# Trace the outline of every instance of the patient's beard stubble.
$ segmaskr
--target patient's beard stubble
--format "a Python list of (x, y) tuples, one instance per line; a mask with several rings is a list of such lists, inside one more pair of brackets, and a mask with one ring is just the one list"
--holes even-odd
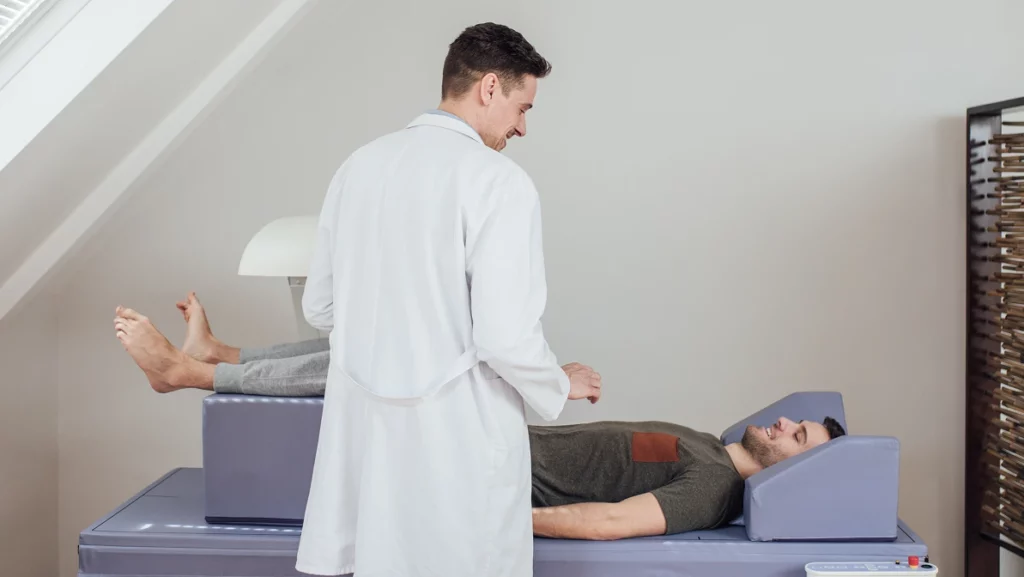
[(751, 456), (761, 467), (766, 468), (777, 463), (783, 459), (777, 448), (772, 446), (757, 436), (757, 427), (748, 427), (742, 437), (741, 444)]

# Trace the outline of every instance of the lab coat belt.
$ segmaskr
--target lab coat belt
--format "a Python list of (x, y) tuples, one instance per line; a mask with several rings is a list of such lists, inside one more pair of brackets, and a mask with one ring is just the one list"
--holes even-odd
[[(475, 366), (480, 362), (475, 348), (470, 348), (454, 361), (451, 367), (443, 376), (424, 387), (419, 385), (412, 387), (412, 391), (404, 394), (384, 393), (359, 383), (338, 366), (334, 367), (349, 383), (375, 400), (393, 404), (405, 405), (418, 403), (429, 399), (438, 393), (448, 384)], [(384, 388), (393, 390), (393, 386)]]

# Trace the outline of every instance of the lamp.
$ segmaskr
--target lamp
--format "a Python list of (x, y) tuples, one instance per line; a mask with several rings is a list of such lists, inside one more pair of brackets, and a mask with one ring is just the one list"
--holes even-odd
[(302, 296), (311, 261), (316, 238), (317, 216), (282, 217), (266, 225), (252, 237), (243, 252), (237, 273), (242, 276), (283, 277), (287, 278), (293, 302), (300, 338), (321, 338), (322, 334), (307, 323), (302, 308)]

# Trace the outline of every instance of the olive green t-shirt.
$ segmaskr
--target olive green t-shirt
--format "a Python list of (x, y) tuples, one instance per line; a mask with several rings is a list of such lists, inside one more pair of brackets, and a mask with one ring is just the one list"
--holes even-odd
[(668, 534), (715, 528), (735, 519), (742, 511), (744, 484), (722, 443), (717, 437), (682, 426), (664, 422), (606, 422), (572, 425), (530, 426), (533, 480), (533, 506), (540, 507), (565, 505), (582, 502), (617, 502), (633, 496), (649, 492), (657, 499), (665, 516)]

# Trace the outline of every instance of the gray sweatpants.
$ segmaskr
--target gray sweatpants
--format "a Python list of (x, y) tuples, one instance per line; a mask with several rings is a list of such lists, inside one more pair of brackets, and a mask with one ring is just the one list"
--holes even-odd
[(255, 348), (241, 349), (239, 364), (220, 363), (215, 367), (214, 392), (274, 396), (324, 396), (330, 358), (329, 341), (325, 338), (277, 345), (267, 348)]

